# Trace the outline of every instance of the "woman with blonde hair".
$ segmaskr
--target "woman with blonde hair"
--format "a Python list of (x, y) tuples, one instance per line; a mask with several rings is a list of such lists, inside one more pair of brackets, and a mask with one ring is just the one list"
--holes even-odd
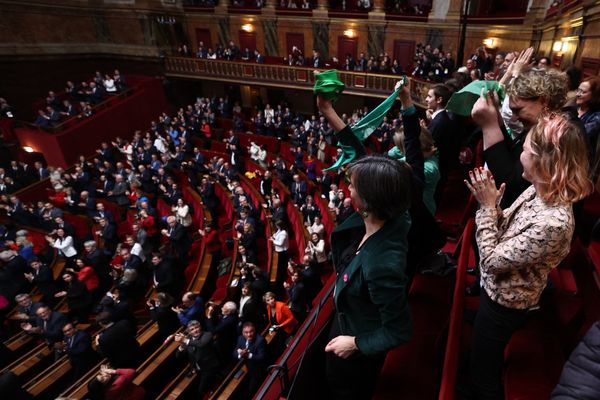
[[(476, 237), (480, 255), (481, 284), (482, 288), (480, 306), (474, 325), (471, 356), (471, 375), (475, 399), (503, 399), (501, 380), (504, 350), (513, 333), (525, 324), (531, 311), (537, 309), (541, 294), (546, 285), (550, 270), (558, 265), (568, 254), (574, 229), (573, 204), (587, 196), (593, 187), (588, 176), (587, 152), (584, 134), (565, 114), (551, 114), (540, 118), (539, 122), (532, 128), (525, 139), (520, 159), (523, 169), (522, 177), (531, 184), (514, 202), (511, 206), (503, 210), (499, 206), (505, 187), (504, 183), (497, 189), (494, 178), (490, 172), (480, 168), (470, 172), (470, 182), (464, 182), (481, 206), (476, 215), (477, 230)], [(488, 103), (479, 107), (477, 112), (495, 115), (495, 108)]]

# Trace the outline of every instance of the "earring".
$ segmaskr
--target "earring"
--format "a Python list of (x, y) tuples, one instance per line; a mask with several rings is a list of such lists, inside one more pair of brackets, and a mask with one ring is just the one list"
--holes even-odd
[(368, 213), (367, 211), (363, 209), (364, 210), (360, 210), (360, 215), (361, 215), (363, 219), (367, 218), (369, 214)]

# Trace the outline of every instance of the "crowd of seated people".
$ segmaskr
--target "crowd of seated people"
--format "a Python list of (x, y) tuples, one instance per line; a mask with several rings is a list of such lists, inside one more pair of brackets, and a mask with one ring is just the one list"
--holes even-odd
[(117, 94), (123, 91), (127, 88), (125, 77), (116, 69), (111, 77), (110, 73), (103, 75), (100, 71), (96, 71), (95, 75), (90, 81), (82, 81), (79, 85), (75, 85), (72, 81), (67, 81), (66, 86), (63, 93), (59, 94), (51, 90), (45, 100), (45, 109), (39, 109), (34, 124), (43, 127), (52, 127), (57, 125), (64, 121), (74, 117), (83, 118), (90, 117), (94, 112), (93, 107), (103, 101), (107, 96)]

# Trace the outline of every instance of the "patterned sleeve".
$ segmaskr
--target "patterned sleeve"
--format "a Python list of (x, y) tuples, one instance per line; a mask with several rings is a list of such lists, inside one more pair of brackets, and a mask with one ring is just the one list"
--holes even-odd
[(476, 213), (477, 230), (476, 234), (480, 255), (480, 267), (482, 271), (491, 274), (497, 274), (545, 262), (552, 258), (560, 259), (565, 247), (563, 242), (570, 240), (568, 233), (569, 228), (559, 217), (554, 221), (547, 221), (543, 224), (533, 224), (516, 236), (502, 242), (499, 241), (498, 222), (498, 209), (482, 208)]

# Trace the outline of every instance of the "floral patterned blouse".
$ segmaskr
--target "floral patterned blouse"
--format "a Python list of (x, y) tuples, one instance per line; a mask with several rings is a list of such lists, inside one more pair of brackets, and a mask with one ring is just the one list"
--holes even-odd
[(574, 218), (571, 204), (548, 205), (536, 195), (534, 187), (530, 185), (510, 207), (504, 210), (488, 208), (481, 208), (476, 215), (477, 230), (476, 237), (480, 253), (480, 265), (482, 286), (492, 300), (505, 307), (516, 309), (528, 309), (536, 306), (546, 285), (550, 270), (558, 265), (568, 255), (574, 228)]

